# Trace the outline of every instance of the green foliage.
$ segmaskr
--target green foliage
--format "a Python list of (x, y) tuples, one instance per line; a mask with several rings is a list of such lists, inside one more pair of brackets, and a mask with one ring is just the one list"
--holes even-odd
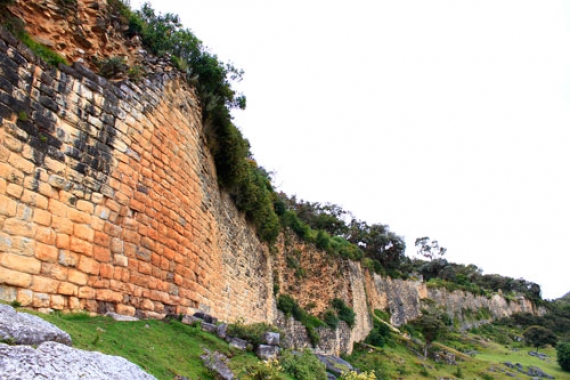
[(126, 62), (125, 58), (121, 57), (113, 56), (94, 61), (94, 62), (98, 69), (100, 75), (106, 78), (116, 78), (121, 76), (125, 74), (129, 71), (129, 67)]
[(550, 330), (542, 326), (531, 326), (524, 331), (523, 333), (526, 343), (536, 348), (537, 352), (539, 348), (549, 345), (555, 346), (557, 341), (556, 335)]
[(247, 367), (246, 368), (246, 372), (241, 378), (245, 380), (284, 380), (285, 378), (283, 375), (283, 368), (279, 364), (278, 360), (269, 360), (267, 361), (261, 361)]
[(374, 326), (366, 338), (365, 342), (371, 345), (378, 347), (383, 347), (391, 338), (391, 330), (389, 326), (382, 322), (374, 320)]
[(68, 64), (64, 57), (63, 57), (49, 48), (33, 40), (29, 34), (24, 32), (17, 36), (32, 52), (43, 60), (48, 64), (56, 67), (60, 64), (68, 65)]
[(305, 350), (299, 353), (294, 353), (288, 350), (282, 356), (280, 360), (280, 364), (286, 373), (290, 374), (294, 379), (301, 380), (326, 380), (327, 378), (325, 365), (319, 361), (317, 357), (309, 350)]
[(336, 329), (340, 320), (337, 315), (337, 313), (333, 310), (326, 310), (323, 315), (322, 319), (327, 325), (333, 329)]
[(320, 337), (316, 328), (321, 327), (326, 327), (325, 323), (316, 317), (309, 314), (299, 306), (297, 302), (289, 295), (281, 294), (277, 300), (277, 308), (283, 312), (287, 317), (292, 316), (296, 320), (300, 322), (305, 326), (309, 339), (314, 347), (318, 344)]
[(557, 356), (557, 361), (561, 368), (565, 371), (570, 372), (570, 342), (565, 342), (563, 343), (559, 343), (556, 348)]
[(20, 121), (27, 121), (28, 119), (28, 114), (24, 111), (20, 111), (19, 113), (18, 111), (17, 120)]
[(375, 380), (376, 378), (374, 371), (368, 372), (363, 372), (359, 373), (355, 371), (348, 371), (350, 372), (345, 372), (341, 375), (340, 379), (343, 380)]
[(384, 321), (389, 323), (391, 318), (389, 311), (385, 311), (377, 309), (374, 309), (374, 315), (380, 319)]
[(336, 311), (339, 319), (347, 323), (349, 327), (354, 327), (356, 315), (354, 311), (351, 307), (347, 306), (343, 300), (338, 298), (332, 299), (332, 306)]
[(229, 336), (237, 337), (241, 339), (245, 340), (251, 343), (255, 347), (259, 346), (262, 342), (262, 337), (264, 333), (269, 332), (275, 332), (280, 333), (280, 330), (276, 327), (266, 323), (257, 323), (245, 325), (241, 320), (237, 322), (229, 325), (227, 331)]
[(10, 305), (10, 306), (16, 309), (17, 308), (21, 307), (22, 305), (19, 301), (15, 300), (14, 300), (8, 304)]

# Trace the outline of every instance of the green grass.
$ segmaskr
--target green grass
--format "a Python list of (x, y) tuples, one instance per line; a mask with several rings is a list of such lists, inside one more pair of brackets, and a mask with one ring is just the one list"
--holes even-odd
[[(556, 362), (556, 350), (551, 347), (539, 350), (549, 356), (546, 362), (527, 354), (533, 348), (522, 346), (519, 342), (507, 347), (474, 334), (451, 334), (449, 339), (442, 343), (435, 343), (434, 348), (442, 349), (455, 354), (458, 365), (449, 365), (437, 363), (430, 359), (424, 360), (421, 356), (422, 346), (400, 337), (396, 337), (395, 342), (389, 342), (385, 347), (374, 349), (370, 346), (364, 345), (357, 346), (352, 355), (346, 358), (354, 365), (362, 370), (375, 370), (378, 379), (394, 379), (398, 378), (411, 379), (457, 378), (457, 373), (461, 374), (463, 379), (513, 379), (502, 372), (488, 372), (489, 368), (502, 369), (513, 372), (519, 378), (525, 379), (530, 377), (508, 369), (502, 362), (521, 363), (524, 367), (535, 366), (559, 380), (570, 380), (570, 373), (562, 371)], [(480, 353), (473, 357), (461, 354), (466, 350), (475, 350)]]
[(150, 320), (134, 322), (117, 322), (108, 317), (90, 317), (84, 314), (54, 314), (48, 315), (36, 314), (67, 332), (71, 335), (74, 347), (91, 351), (95, 350), (107, 354), (121, 356), (136, 364), (159, 379), (172, 380), (177, 374), (194, 379), (214, 379), (209, 370), (205, 368), (200, 357), (206, 348), (212, 351), (216, 350), (232, 358), (229, 366), (240, 369), (249, 364), (257, 362), (257, 358), (251, 353), (241, 352), (230, 348), (226, 342), (211, 334), (201, 331), (200, 326), (189, 326), (176, 321), (168, 323), (155, 320)]
[[(54, 324), (71, 335), (74, 347), (87, 350), (94, 350), (124, 357), (160, 379), (171, 380), (178, 374), (193, 379), (213, 379), (212, 373), (205, 368), (200, 357), (204, 352), (204, 348), (221, 352), (230, 358), (229, 365), (240, 379), (245, 368), (259, 362), (253, 353), (234, 350), (224, 341), (211, 334), (201, 331), (200, 326), (187, 326), (175, 320), (169, 323), (153, 320), (133, 322), (117, 322), (108, 317), (91, 317), (85, 314), (64, 314), (56, 313), (48, 315), (31, 312)], [(497, 343), (485, 337), (470, 333), (466, 334), (451, 333), (445, 342), (434, 342), (434, 349), (442, 349), (455, 354), (458, 365), (441, 364), (422, 357), (423, 346), (394, 333), (392, 338), (382, 349), (363, 344), (357, 344), (352, 355), (344, 358), (361, 370), (375, 370), (378, 379), (410, 379), (457, 378), (457, 374), (461, 374), (463, 379), (513, 379), (502, 372), (488, 372), (489, 368), (507, 369), (502, 362), (520, 363), (525, 367), (536, 366), (559, 380), (570, 380), (570, 373), (563, 372), (556, 362), (556, 350), (550, 347), (539, 350), (549, 356), (546, 362), (527, 354), (534, 349), (516, 341), (507, 345)], [(475, 350), (479, 353), (473, 357), (461, 353), (467, 350)], [(528, 376), (516, 372), (517, 377), (524, 379)], [(285, 379), (295, 379), (284, 374)]]

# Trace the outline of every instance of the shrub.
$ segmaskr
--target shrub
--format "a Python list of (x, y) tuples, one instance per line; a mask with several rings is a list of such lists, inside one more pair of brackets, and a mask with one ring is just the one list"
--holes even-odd
[(390, 340), (391, 334), (391, 330), (389, 326), (382, 322), (374, 321), (374, 328), (370, 332), (364, 341), (367, 343), (377, 347), (382, 347)]
[(317, 357), (308, 350), (303, 351), (295, 354), (290, 351), (286, 351), (282, 357), (280, 363), (286, 373), (290, 374), (294, 379), (301, 380), (323, 380), (327, 379), (326, 368), (324, 364), (319, 361)]
[(566, 342), (564, 343), (559, 343), (556, 348), (557, 354), (557, 361), (558, 363), (564, 371), (570, 372), (570, 342)]
[(305, 327), (310, 341), (313, 346), (317, 345), (320, 339), (319, 335), (316, 328), (326, 326), (325, 323), (316, 317), (309, 314), (299, 306), (297, 302), (289, 295), (280, 295), (277, 300), (277, 308), (286, 314), (286, 316), (293, 316), (294, 319), (302, 323)]
[(125, 59), (121, 57), (113, 56), (94, 61), (94, 62), (98, 69), (100, 75), (106, 78), (116, 78), (121, 76), (129, 71), (129, 67), (127, 64)]
[(338, 317), (341, 320), (347, 323), (349, 327), (353, 327), (355, 323), (355, 319), (356, 315), (352, 308), (348, 307), (342, 299), (336, 298), (332, 300), (332, 304), (333, 308), (337, 311)]
[(363, 372), (359, 373), (355, 371), (351, 371), (347, 372), (343, 372), (340, 378), (342, 380), (375, 380), (376, 378), (374, 371), (367, 372)]
[(267, 361), (261, 361), (247, 367), (245, 375), (243, 375), (242, 379), (247, 380), (280, 380), (284, 379), (283, 372), (283, 368), (279, 364), (278, 360), (269, 360)]
[(327, 325), (333, 329), (336, 329), (340, 320), (334, 310), (327, 310), (323, 315), (323, 320)]

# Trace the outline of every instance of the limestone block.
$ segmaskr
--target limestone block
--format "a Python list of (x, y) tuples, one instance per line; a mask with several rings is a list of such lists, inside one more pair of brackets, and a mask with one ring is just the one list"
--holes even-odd
[(41, 267), (41, 262), (35, 258), (22, 256), (9, 253), (0, 254), (0, 265), (4, 266), (4, 267), (25, 273), (32, 274), (39, 274)]
[(5, 268), (0, 267), (0, 284), (5, 284), (25, 288), (29, 287), (32, 282), (32, 275), (23, 273)]

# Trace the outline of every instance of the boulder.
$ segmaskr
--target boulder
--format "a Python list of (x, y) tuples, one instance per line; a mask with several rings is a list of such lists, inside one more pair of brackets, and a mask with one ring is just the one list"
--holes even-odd
[(216, 374), (215, 379), (230, 380), (236, 379), (234, 375), (227, 365), (228, 358), (224, 355), (220, 353), (216, 352), (212, 353), (209, 350), (205, 349), (205, 354), (201, 356), (205, 366)]
[(197, 322), (201, 322), (202, 320), (198, 318), (193, 316), (186, 315), (182, 318), (181, 322), (184, 324), (191, 325)]
[(71, 346), (72, 342), (71, 337), (65, 332), (48, 322), (36, 316), (25, 313), (18, 312), (10, 306), (0, 304), (0, 339), (9, 342), (20, 345), (31, 345), (36, 346), (47, 341), (52, 341)]
[(262, 342), (267, 345), (272, 346), (279, 346), (280, 344), (280, 335), (279, 333), (271, 332), (267, 332), (262, 335)]
[(276, 359), (279, 353), (279, 347), (260, 344), (257, 348), (255, 352), (258, 357), (259, 358), (263, 360)]
[(248, 345), (250, 343), (242, 339), (233, 337), (235, 338), (231, 338), (230, 342), (229, 343), (230, 347), (232, 347), (241, 350), (246, 350)]
[(149, 375), (136, 365), (121, 357), (106, 355), (96, 352), (79, 350), (57, 342), (43, 342), (35, 349), (30, 346), (10, 346), (0, 343), (0, 378), (5, 380), (62, 379), (119, 380), (127, 379), (136, 380), (156, 380), (154, 376)]
[(228, 325), (229, 324), (223, 323), (217, 326), (217, 330), (216, 332), (218, 337), (222, 339), (226, 339), (227, 335), (227, 331)]
[(212, 324), (214, 324), (218, 322), (217, 318), (203, 312), (197, 312), (192, 316), (199, 318), (205, 322)]
[(344, 360), (336, 356), (316, 355), (316, 356), (321, 362), (325, 364), (327, 373), (328, 371), (339, 378), (343, 372), (351, 371), (356, 370), (351, 364)]
[(202, 322), (201, 325), (201, 329), (204, 331), (212, 333), (216, 333), (217, 331), (217, 326), (214, 324), (209, 323), (205, 322)]

